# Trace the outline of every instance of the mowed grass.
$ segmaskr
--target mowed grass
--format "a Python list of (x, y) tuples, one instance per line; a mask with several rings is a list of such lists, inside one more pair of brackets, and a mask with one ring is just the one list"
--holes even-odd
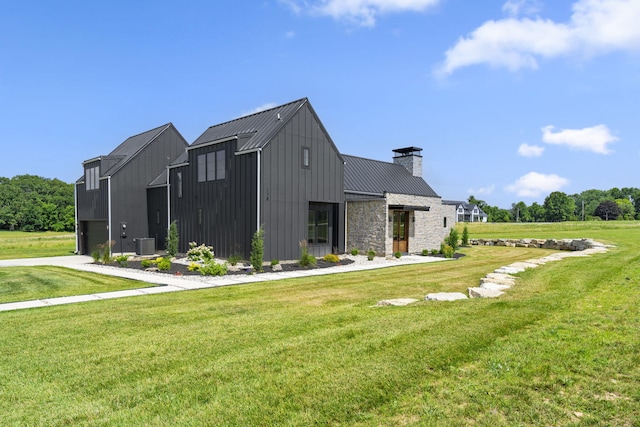
[(422, 302), (406, 307), (372, 307), (380, 299), (403, 297), (423, 298), (428, 291), (465, 291), (489, 271), (512, 262), (546, 255), (544, 250), (495, 247), (467, 247), (461, 260), (337, 275), (0, 313), (0, 425), (363, 425), (467, 425), (490, 426), (539, 425), (637, 425), (640, 421), (640, 225), (614, 222), (590, 229), (591, 223), (565, 230), (563, 224), (495, 226), (491, 224), (470, 225), (471, 237), (591, 237), (618, 246), (605, 254), (564, 260), (522, 273), (517, 285), (499, 299), (444, 303)]
[(139, 288), (153, 286), (148, 283), (89, 273), (61, 267), (49, 266), (38, 266), (34, 267), (0, 267), (0, 303), (23, 301), (57, 297), (72, 296)]
[(39, 232), (28, 232), (0, 230), (0, 260), (9, 259), (44, 257), (72, 255), (75, 250), (75, 237), (73, 233)]

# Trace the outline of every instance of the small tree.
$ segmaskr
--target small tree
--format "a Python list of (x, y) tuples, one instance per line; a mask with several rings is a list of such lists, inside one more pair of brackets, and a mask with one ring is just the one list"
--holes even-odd
[(170, 225), (169, 230), (168, 237), (166, 245), (166, 252), (169, 257), (174, 257), (177, 255), (179, 242), (179, 238), (178, 234), (177, 225), (174, 220)]
[(457, 250), (458, 246), (458, 242), (459, 236), (457, 231), (454, 226), (453, 228), (452, 226), (449, 236), (445, 239), (445, 244), (453, 249), (453, 251)]
[(599, 217), (603, 220), (616, 220), (620, 214), (620, 209), (618, 205), (614, 201), (610, 200), (603, 200), (597, 207), (595, 211), (595, 215)]
[(253, 267), (255, 272), (263, 272), (264, 242), (264, 231), (261, 225), (260, 228), (254, 233), (251, 244), (250, 262)]
[(461, 241), (462, 246), (468, 246), (469, 242), (469, 236), (468, 227), (465, 225), (463, 229), (463, 231)]

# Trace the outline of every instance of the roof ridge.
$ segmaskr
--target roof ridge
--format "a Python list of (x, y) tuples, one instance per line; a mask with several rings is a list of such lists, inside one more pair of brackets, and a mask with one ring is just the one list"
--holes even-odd
[(255, 112), (255, 113), (248, 114), (223, 122), (210, 126), (206, 129), (209, 129), (229, 124), (237, 121), (242, 120), (255, 116), (268, 113), (280, 108), (288, 106), (293, 104), (302, 102), (302, 104), (308, 102), (308, 97), (304, 97), (299, 99), (289, 102), (275, 106), (271, 108)]

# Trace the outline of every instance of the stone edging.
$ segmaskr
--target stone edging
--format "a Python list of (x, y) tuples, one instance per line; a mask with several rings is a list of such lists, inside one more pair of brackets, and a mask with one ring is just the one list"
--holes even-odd
[[(583, 257), (608, 251), (608, 246), (590, 239), (473, 239), (469, 241), (473, 245), (519, 247), (552, 249), (564, 251), (540, 258), (532, 259), (522, 262), (517, 262), (498, 268), (481, 279), (479, 286), (468, 288), (468, 296), (460, 292), (443, 292), (426, 294), (425, 300), (432, 301), (451, 301), (472, 298), (497, 298), (514, 285), (517, 279), (514, 275), (524, 271), (529, 268), (535, 268), (546, 263), (560, 260), (571, 257)], [(393, 303), (396, 300), (381, 301), (378, 305), (406, 305)]]

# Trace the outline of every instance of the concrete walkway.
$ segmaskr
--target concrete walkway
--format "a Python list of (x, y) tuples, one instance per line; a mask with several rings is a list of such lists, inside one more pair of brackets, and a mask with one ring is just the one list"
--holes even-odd
[(447, 260), (443, 258), (406, 255), (398, 259), (376, 258), (372, 261), (355, 262), (351, 264), (327, 268), (247, 275), (230, 275), (218, 277), (206, 276), (177, 276), (164, 273), (156, 273), (123, 268), (97, 265), (93, 264), (93, 259), (88, 256), (72, 256), (7, 260), (0, 260), (0, 267), (31, 266), (42, 266), (46, 265), (66, 267), (78, 270), (142, 281), (156, 286), (144, 287), (136, 289), (74, 296), (61, 297), (0, 304), (0, 311), (7, 311), (102, 300), (209, 288), (288, 279), (313, 276), (319, 276), (349, 272), (370, 270), (396, 266), (419, 264)]

